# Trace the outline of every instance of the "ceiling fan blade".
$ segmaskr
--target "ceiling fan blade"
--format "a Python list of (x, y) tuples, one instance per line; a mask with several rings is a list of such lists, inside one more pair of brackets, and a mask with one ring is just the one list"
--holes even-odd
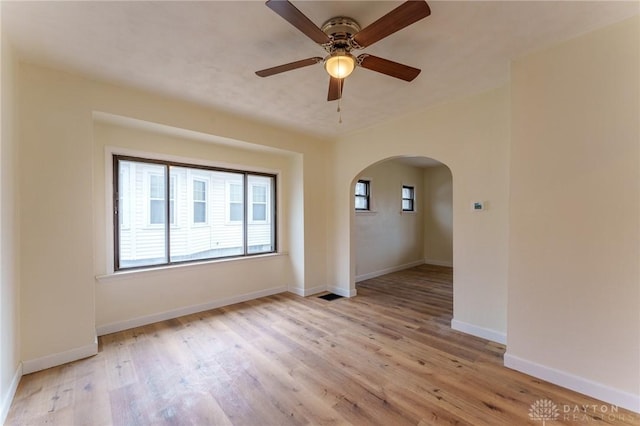
[(311, 58), (305, 59), (289, 63), (266, 69), (261, 70), (256, 72), (257, 75), (261, 77), (265, 77), (296, 69), (316, 64), (324, 60), (320, 57), (313, 57)]
[(330, 77), (329, 88), (328, 94), (327, 101), (332, 101), (337, 100), (341, 98), (344, 84), (344, 79), (340, 79), (332, 77)]
[(411, 0), (406, 2), (363, 29), (356, 34), (352, 39), (362, 48), (369, 46), (386, 37), (430, 15), (431, 11), (427, 3), (423, 0)]
[(361, 67), (400, 79), (407, 81), (411, 81), (417, 77), (422, 70), (372, 55), (363, 54), (358, 56), (357, 62)]
[(318, 44), (328, 43), (330, 40), (326, 34), (290, 2), (286, 0), (266, 0), (266, 6), (276, 13)]

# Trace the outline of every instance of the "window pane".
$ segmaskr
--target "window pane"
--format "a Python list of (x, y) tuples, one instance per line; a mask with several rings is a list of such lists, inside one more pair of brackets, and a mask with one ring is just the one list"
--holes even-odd
[(362, 181), (360, 181), (356, 183), (355, 191), (355, 195), (368, 195), (368, 182)]
[(243, 219), (243, 204), (241, 203), (230, 203), (229, 208), (229, 220), (235, 222), (242, 221)]
[(253, 254), (257, 253), (270, 252), (275, 251), (275, 225), (272, 219), (273, 215), (275, 187), (275, 181), (274, 177), (249, 175), (248, 178), (248, 185), (251, 189), (251, 200), (252, 200), (250, 212), (251, 214), (250, 221), (247, 226), (248, 234), (247, 238), (248, 242), (248, 253)]
[(266, 203), (266, 196), (267, 190), (266, 192), (266, 187), (262, 186), (258, 186), (254, 185), (253, 187), (252, 185), (253, 201), (255, 203), (259, 202), (262, 203)]
[(252, 217), (253, 221), (266, 221), (267, 218), (266, 213), (266, 204), (253, 204), (253, 209), (252, 213), (253, 215)]
[(402, 206), (403, 210), (408, 211), (412, 211), (413, 209), (413, 205), (412, 200), (403, 200), (402, 202)]
[(413, 188), (409, 187), (403, 187), (402, 192), (402, 197), (406, 199), (414, 198), (413, 197)]
[(194, 201), (206, 201), (206, 182), (204, 181), (194, 180), (193, 183), (194, 197), (193, 195)]
[(160, 175), (154, 174), (149, 175), (150, 181), (150, 198), (157, 198), (164, 199), (164, 183), (165, 181), (164, 174)]
[[(243, 174), (183, 167), (171, 166), (171, 173), (176, 175), (180, 181), (192, 186), (191, 197), (188, 191), (184, 192), (178, 191), (177, 211), (178, 223), (171, 228), (170, 241), (170, 257), (172, 262), (224, 257), (244, 254), (244, 241), (243, 228), (235, 223), (231, 224), (227, 219), (228, 211), (227, 190), (231, 182), (236, 183), (240, 182), (240, 199), (242, 199), (242, 188)], [(242, 204), (240, 204), (240, 214), (239, 223), (243, 224)], [(179, 220), (183, 217), (189, 219)], [(189, 214), (191, 208), (193, 213)]]
[(230, 193), (229, 196), (230, 202), (238, 203), (242, 203), (243, 201), (243, 185), (240, 183), (232, 183), (230, 184), (229, 185), (229, 189)]
[(368, 210), (368, 198), (366, 197), (356, 196), (355, 201), (355, 208), (361, 210)]
[(165, 224), (165, 204), (164, 200), (155, 200), (151, 199), (150, 202), (150, 221), (149, 219), (150, 224)]
[(118, 160), (119, 197), (121, 205), (128, 207), (125, 211), (121, 210), (117, 213), (127, 215), (127, 220), (120, 221), (118, 232), (118, 252), (119, 264), (115, 267), (122, 268), (139, 267), (166, 263), (166, 228), (165, 219), (166, 203), (164, 189), (166, 166), (141, 162)]
[(193, 205), (194, 213), (194, 223), (206, 223), (206, 203), (202, 202), (194, 202), (194, 207)]

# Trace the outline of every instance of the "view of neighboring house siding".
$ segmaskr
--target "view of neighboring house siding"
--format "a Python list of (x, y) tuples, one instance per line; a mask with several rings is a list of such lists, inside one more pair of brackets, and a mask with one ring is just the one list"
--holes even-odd
[[(243, 230), (244, 175), (240, 173), (171, 167), (170, 178), (170, 233), (171, 261), (230, 256), (243, 254), (244, 237)], [(164, 198), (165, 169), (163, 165), (124, 161), (120, 163), (119, 189), (120, 199), (120, 255), (121, 267), (137, 266), (142, 263), (149, 264), (151, 259), (163, 259), (165, 254), (165, 226), (166, 206)], [(247, 191), (248, 209), (247, 244), (249, 253), (265, 251), (264, 246), (272, 246), (272, 210), (271, 177), (251, 176), (248, 180)]]

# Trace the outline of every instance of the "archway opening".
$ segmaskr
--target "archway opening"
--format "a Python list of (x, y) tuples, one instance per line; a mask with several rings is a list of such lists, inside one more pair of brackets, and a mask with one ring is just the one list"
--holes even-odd
[[(451, 171), (447, 165), (431, 157), (389, 157), (369, 166), (355, 176), (351, 184), (353, 197), (351, 229), (352, 265), (356, 289), (362, 283), (372, 279), (416, 267), (416, 273), (420, 271), (431, 274), (442, 274), (452, 280), (453, 256), (453, 181)], [(428, 264), (434, 268), (417, 268)]]

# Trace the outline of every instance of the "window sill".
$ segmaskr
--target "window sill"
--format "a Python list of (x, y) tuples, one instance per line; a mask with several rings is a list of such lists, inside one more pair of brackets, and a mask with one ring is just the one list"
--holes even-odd
[(183, 270), (186, 268), (197, 268), (208, 267), (212, 265), (231, 262), (248, 262), (263, 261), (270, 258), (284, 256), (289, 256), (286, 251), (281, 253), (270, 253), (239, 257), (220, 259), (209, 260), (198, 262), (193, 262), (157, 267), (142, 269), (119, 271), (95, 276), (96, 281), (100, 283), (105, 283), (147, 276), (152, 276), (160, 274), (165, 274), (170, 272)]
[(356, 215), (360, 215), (364, 216), (371, 215), (376, 215), (378, 212), (374, 210), (357, 210), (355, 211)]

